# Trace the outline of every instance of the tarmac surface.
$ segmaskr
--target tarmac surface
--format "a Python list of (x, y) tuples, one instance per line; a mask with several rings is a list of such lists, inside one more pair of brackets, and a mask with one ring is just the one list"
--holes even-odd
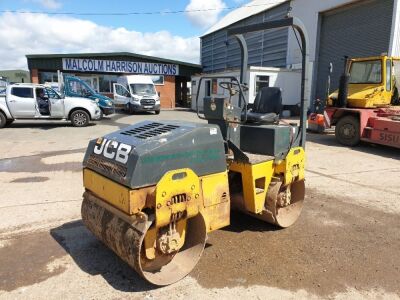
[(0, 265), (0, 299), (144, 299), (203, 299), (207, 298), (230, 299), (256, 298), (261, 299), (308, 299), (333, 298), (338, 299), (375, 298), (400, 299), (400, 150), (366, 144), (354, 148), (338, 146), (333, 135), (308, 134), (307, 153), (306, 200), (302, 215), (294, 226), (283, 230), (233, 211), (230, 226), (210, 234), (203, 256), (194, 271), (182, 281), (164, 288), (156, 288), (148, 284), (85, 229), (80, 219), (80, 206), (83, 194), (81, 164), (88, 141), (142, 120), (180, 120), (201, 122), (194, 113), (182, 111), (164, 111), (158, 116), (151, 114), (132, 115), (116, 114), (86, 128), (75, 128), (63, 122), (17, 122), (10, 127), (0, 130)]

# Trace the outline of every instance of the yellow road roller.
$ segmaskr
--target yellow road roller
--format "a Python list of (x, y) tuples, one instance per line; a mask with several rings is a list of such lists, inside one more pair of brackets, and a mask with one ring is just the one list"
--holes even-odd
[[(140, 274), (147, 281), (158, 286), (168, 285), (178, 281), (191, 272), (199, 260), (204, 249), (208, 233), (230, 225), (230, 209), (235, 209), (280, 227), (290, 227), (298, 218), (301, 212), (305, 195), (304, 175), (305, 165), (305, 141), (306, 107), (304, 95), (305, 71), (307, 52), (305, 35), (301, 25), (292, 18), (232, 29), (228, 34), (236, 37), (242, 51), (242, 63), (240, 80), (235, 77), (202, 77), (199, 82), (199, 91), (206, 80), (216, 79), (224, 97), (203, 97), (201, 113), (198, 91), (196, 100), (198, 116), (209, 124), (174, 121), (144, 121), (90, 141), (84, 160), (83, 178), (85, 190), (82, 206), (82, 218), (86, 227), (100, 240)], [(281, 89), (277, 88), (264, 88), (260, 90), (252, 107), (248, 106), (248, 86), (246, 79), (248, 55), (244, 33), (292, 26), (296, 30), (302, 44), (303, 64), (301, 101), (301, 117), (299, 123), (282, 122), (279, 117), (282, 107)]]

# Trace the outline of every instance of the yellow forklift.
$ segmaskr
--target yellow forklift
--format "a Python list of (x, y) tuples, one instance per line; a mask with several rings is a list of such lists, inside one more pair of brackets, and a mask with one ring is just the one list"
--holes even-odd
[(345, 63), (344, 72), (340, 79), (339, 89), (328, 96), (328, 98), (323, 104), (324, 111), (312, 113), (308, 119), (308, 130), (315, 132), (323, 132), (329, 128), (335, 127), (335, 136), (338, 142), (346, 146), (356, 146), (362, 141), (400, 148), (400, 100), (399, 96), (400, 74), (400, 58), (384, 55), (375, 57), (351, 58), (345, 57)]

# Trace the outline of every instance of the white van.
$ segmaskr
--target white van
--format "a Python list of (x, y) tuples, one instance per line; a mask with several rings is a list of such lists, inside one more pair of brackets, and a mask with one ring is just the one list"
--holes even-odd
[(158, 115), (160, 112), (160, 98), (157, 92), (154, 84), (150, 76), (140, 75), (128, 75), (119, 77), (117, 83), (113, 84), (114, 101), (116, 108), (122, 108), (130, 113), (149, 111), (153, 111)]

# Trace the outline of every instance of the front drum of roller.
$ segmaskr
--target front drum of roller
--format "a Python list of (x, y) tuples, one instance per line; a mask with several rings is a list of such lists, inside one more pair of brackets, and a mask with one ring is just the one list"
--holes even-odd
[(186, 234), (185, 243), (178, 252), (170, 254), (164, 254), (156, 250), (155, 258), (151, 260), (147, 259), (144, 250), (144, 239), (148, 231), (149, 227), (141, 228), (140, 230), (96, 203), (84, 197), (81, 211), (83, 223), (91, 232), (109, 248), (115, 252), (118, 256), (132, 267), (140, 275), (146, 280), (154, 285), (161, 286), (169, 285), (180, 280), (189, 274), (197, 264), (201, 256), (205, 246), (206, 240), (206, 228), (204, 220), (201, 214), (187, 220)]

